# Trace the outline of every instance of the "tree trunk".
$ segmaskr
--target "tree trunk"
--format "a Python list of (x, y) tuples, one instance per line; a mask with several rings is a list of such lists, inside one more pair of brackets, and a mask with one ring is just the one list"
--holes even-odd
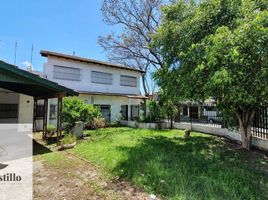
[(142, 76), (142, 83), (145, 95), (146, 96), (148, 96), (148, 89), (146, 83), (146, 79), (145, 81), (146, 78), (144, 73)]
[(245, 126), (240, 124), (240, 131), (242, 143), (242, 148), (244, 148), (248, 150), (252, 149), (251, 148), (251, 143), (252, 139), (250, 138), (252, 138), (251, 131), (251, 125), (248, 125), (244, 127)]
[(173, 129), (173, 116), (171, 114), (170, 118), (171, 124), (170, 125), (170, 129)]
[(251, 132), (252, 122), (255, 115), (255, 111), (248, 111), (242, 110), (244, 111), (236, 112), (236, 116), (238, 117), (239, 123), (239, 129), (241, 136), (242, 148), (249, 150), (251, 149), (252, 136)]

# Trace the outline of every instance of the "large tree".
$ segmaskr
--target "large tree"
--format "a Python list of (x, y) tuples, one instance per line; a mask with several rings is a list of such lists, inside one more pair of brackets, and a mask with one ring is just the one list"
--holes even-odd
[(267, 103), (268, 97), (268, 13), (268, 4), (266, 0), (205, 0), (198, 4), (193, 1), (179, 1), (174, 5), (163, 8), (164, 15), (163, 24), (154, 39), (153, 47), (161, 49), (165, 65), (156, 75), (159, 84), (167, 93), (171, 93), (179, 99), (203, 100), (212, 97), (216, 98), (219, 107), (232, 111), (237, 117), (239, 124), (242, 141), (242, 147), (250, 149), (251, 141), (251, 125), (257, 108)]
[(148, 74), (143, 74), (142, 78), (143, 88), (146, 95), (150, 92), (150, 85), (151, 81), (146, 80), (150, 77), (150, 72), (154, 71), (162, 66), (162, 57), (156, 49), (150, 48), (147, 46), (151, 41), (151, 35), (155, 33), (160, 23), (160, 7), (163, 3), (162, 0), (103, 0), (102, 11), (105, 24), (116, 26), (121, 30), (119, 34), (112, 33), (108, 35), (99, 37), (99, 43), (108, 53), (109, 60), (115, 62), (135, 68), (137, 67)]

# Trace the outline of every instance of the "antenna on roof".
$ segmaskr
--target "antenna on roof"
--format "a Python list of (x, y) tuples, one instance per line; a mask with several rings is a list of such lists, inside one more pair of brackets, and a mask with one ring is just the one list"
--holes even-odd
[(17, 47), (17, 39), (15, 42), (15, 48), (14, 61), (14, 65), (16, 65), (16, 61)]
[(32, 63), (33, 55), (33, 51), (34, 47), (32, 43), (31, 52), (31, 58), (30, 62), (29, 71), (32, 71)]

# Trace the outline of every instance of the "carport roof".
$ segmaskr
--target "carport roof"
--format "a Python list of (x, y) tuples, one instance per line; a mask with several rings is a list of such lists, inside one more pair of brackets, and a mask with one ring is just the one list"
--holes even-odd
[(16, 92), (24, 94), (38, 98), (52, 98), (60, 96), (76, 96), (79, 94), (73, 90), (58, 84), (55, 82), (51, 81), (29, 72), (18, 68), (17, 66), (12, 65), (0, 60), (0, 87), (6, 89)]

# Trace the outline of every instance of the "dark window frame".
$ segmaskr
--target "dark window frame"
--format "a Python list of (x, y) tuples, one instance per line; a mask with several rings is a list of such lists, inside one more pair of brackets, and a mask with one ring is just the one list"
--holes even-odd
[(128, 105), (121, 105), (121, 116), (123, 120), (128, 120)]
[[(17, 119), (19, 114), (19, 104), (11, 104), (1, 103), (0, 106), (0, 119)], [(3, 112), (3, 116), (2, 114)], [(12, 113), (13, 112), (15, 113)]]
[(42, 104), (37, 104), (36, 107), (35, 111), (33, 112), (35, 112), (34, 115), (36, 118), (43, 118), (44, 116), (44, 105)]
[[(132, 120), (137, 120), (140, 116), (140, 105), (131, 105), (130, 109), (131, 107), (130, 111), (131, 111), (130, 115), (131, 113), (130, 118)], [(137, 116), (134, 116), (134, 109), (137, 109)]]
[[(56, 119), (57, 113), (57, 106), (54, 104), (50, 104), (49, 117), (49, 119)], [(52, 114), (51, 110), (52, 112), (53, 110), (53, 116)]]

